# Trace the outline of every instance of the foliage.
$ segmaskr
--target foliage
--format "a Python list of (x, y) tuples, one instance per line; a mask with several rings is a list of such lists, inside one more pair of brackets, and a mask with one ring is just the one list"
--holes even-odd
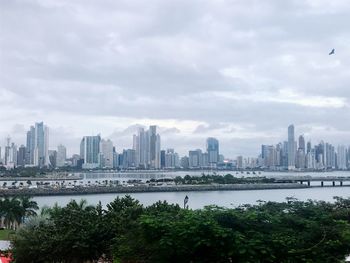
[(36, 215), (36, 210), (38, 210), (38, 206), (36, 202), (31, 200), (31, 197), (25, 196), (20, 196), (16, 197), (11, 197), (13, 198), (8, 197), (0, 198), (0, 218), (2, 222), (3, 220), (4, 226), (8, 229), (15, 228), (19, 225), (24, 222), (25, 218)]
[(32, 218), (18, 230), (13, 241), (13, 254), (16, 262), (30, 262), (30, 258), (35, 262), (84, 262), (96, 260), (103, 254), (117, 262), (284, 262), (342, 262), (350, 252), (350, 199), (337, 198), (334, 203), (310, 201), (304, 202), (292, 199), (282, 203), (270, 202), (261, 202), (257, 205), (247, 205), (231, 209), (211, 206), (198, 210), (181, 209), (180, 206), (160, 201), (145, 208), (136, 200), (128, 196), (113, 200), (104, 211), (100, 205), (88, 207), (85, 201), (79, 203), (72, 201), (65, 207), (46, 208), (42, 215)]
[(219, 175), (208, 175), (202, 174), (202, 176), (193, 176), (187, 175), (183, 177), (183, 178), (179, 176), (174, 179), (175, 184), (214, 184), (237, 184), (258, 183), (271, 183), (275, 182), (275, 178), (268, 178), (259, 176), (247, 177), (235, 177), (231, 174), (227, 174), (223, 176)]

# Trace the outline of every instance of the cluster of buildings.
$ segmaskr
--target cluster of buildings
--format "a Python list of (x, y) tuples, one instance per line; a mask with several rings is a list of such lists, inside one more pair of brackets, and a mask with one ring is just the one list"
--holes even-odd
[[(162, 169), (162, 152), (160, 147), (161, 143), (160, 136), (157, 132), (156, 126), (150, 126), (148, 130), (140, 128), (137, 134), (133, 136), (133, 149), (125, 149), (121, 152), (117, 153), (112, 141), (108, 139), (102, 139), (100, 135), (94, 136), (84, 136), (80, 145), (80, 156), (73, 156), (73, 158), (79, 158), (77, 166), (80, 166), (84, 169), (94, 169), (98, 168), (115, 169)], [(169, 159), (170, 152), (175, 155), (174, 151), (169, 150), (165, 156)]]
[(309, 140), (306, 144), (303, 134), (296, 139), (293, 125), (288, 126), (288, 137), (286, 141), (273, 145), (262, 145), (260, 156), (251, 158), (246, 158), (239, 156), (234, 160), (225, 160), (219, 149), (219, 141), (215, 138), (207, 138), (205, 150), (200, 149), (190, 150), (187, 156), (180, 157), (172, 148), (161, 150), (161, 137), (157, 132), (157, 126), (150, 126), (147, 130), (141, 127), (133, 137), (132, 148), (122, 150), (118, 152), (110, 139), (103, 139), (100, 135), (83, 137), (80, 143), (80, 153), (68, 158), (66, 147), (59, 144), (55, 150), (49, 149), (49, 128), (41, 122), (30, 127), (26, 135), (26, 145), (18, 146), (8, 138), (3, 152), (0, 146), (0, 164), (8, 169), (16, 167), (47, 167), (58, 168), (68, 166), (84, 169), (154, 170), (163, 169), (256, 169), (279, 170), (329, 170), (336, 169), (343, 170), (350, 169), (350, 148), (340, 144), (336, 149), (332, 144), (323, 141), (313, 146)]
[(304, 135), (300, 135), (296, 141), (294, 125), (290, 125), (288, 128), (288, 137), (287, 141), (281, 142), (275, 145), (261, 145), (261, 153), (258, 158), (254, 158), (244, 159), (241, 155), (236, 159), (237, 168), (260, 168), (272, 170), (332, 170), (336, 169), (341, 170), (345, 170), (350, 169), (350, 147), (346, 147), (345, 145), (338, 145), (337, 148), (330, 143), (322, 141), (314, 145), (309, 140), (306, 144)]
[(8, 168), (13, 168), (17, 166), (40, 166), (38, 167), (48, 166), (50, 162), (49, 157), (49, 152), (48, 148), (49, 144), (49, 131), (48, 127), (43, 124), (43, 122), (34, 124), (36, 126), (31, 126), (26, 135), (26, 146), (22, 145), (19, 147), (13, 142), (11, 140), (8, 136), (7, 141), (5, 148), (4, 156), (2, 156), (1, 146), (0, 148), (0, 162)]

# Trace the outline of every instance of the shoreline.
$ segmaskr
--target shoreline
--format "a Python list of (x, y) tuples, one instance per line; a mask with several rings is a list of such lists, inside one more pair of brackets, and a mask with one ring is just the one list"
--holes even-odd
[(143, 193), (166, 192), (207, 191), (233, 191), (256, 190), (286, 189), (294, 189), (313, 188), (316, 186), (308, 186), (304, 184), (294, 183), (272, 183), (268, 184), (243, 184), (209, 185), (188, 185), (166, 186), (143, 186), (121, 187), (94, 187), (96, 186), (88, 187), (62, 188), (58, 189), (46, 188), (22, 189), (12, 189), (0, 190), (0, 197), (9, 197), (21, 195), (33, 196), (51, 196), (74, 195), (84, 195), (120, 193)]

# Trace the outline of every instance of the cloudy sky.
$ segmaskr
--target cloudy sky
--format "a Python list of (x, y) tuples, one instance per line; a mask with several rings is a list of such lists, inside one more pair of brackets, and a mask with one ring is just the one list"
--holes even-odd
[[(321, 139), (336, 144), (350, 144), (350, 29), (350, 2), (346, 0), (211, 0), (149, 0), (145, 1), (123, 0), (22, 0), (0, 0), (0, 145), (4, 145), (6, 136), (10, 135), (17, 144), (24, 143), (26, 129), (36, 121), (44, 121), (50, 128), (50, 147), (54, 148), (60, 143), (67, 145), (69, 154), (77, 152), (81, 136), (99, 134), (113, 140), (118, 150), (131, 147), (133, 134), (139, 126), (158, 125), (162, 140), (162, 148), (174, 148), (182, 155), (192, 148), (204, 148), (206, 136), (218, 137), (223, 155), (234, 158), (238, 154), (257, 156), (261, 144), (275, 143), (287, 139), (287, 125), (294, 122), (297, 134), (303, 134), (315, 144)], [(332, 48), (336, 49), (336, 55), (327, 55)]]

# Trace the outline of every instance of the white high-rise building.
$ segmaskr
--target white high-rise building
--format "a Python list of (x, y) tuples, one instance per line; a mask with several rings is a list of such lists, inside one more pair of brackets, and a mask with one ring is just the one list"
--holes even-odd
[(136, 167), (144, 169), (161, 169), (161, 153), (160, 155), (161, 141), (160, 136), (156, 130), (156, 126), (150, 126), (149, 130), (145, 132), (143, 128), (139, 128), (138, 134), (133, 136), (133, 150), (135, 150), (135, 157)]
[(111, 170), (114, 166), (113, 163), (114, 159), (113, 144), (114, 143), (110, 140), (109, 139), (107, 140), (102, 139), (100, 143), (100, 152), (102, 155), (102, 160), (101, 167), (106, 168), (110, 168)]
[(338, 169), (345, 170), (347, 169), (347, 165), (346, 160), (347, 162), (346, 153), (346, 147), (343, 145), (339, 145), (337, 151), (337, 163)]
[(294, 170), (295, 168), (295, 160), (296, 152), (294, 130), (294, 125), (290, 125), (288, 128), (288, 169), (290, 170)]
[(316, 160), (315, 151), (310, 149), (310, 150), (311, 151), (307, 152), (306, 159), (306, 167), (309, 169), (316, 169)]
[(142, 128), (139, 128), (138, 133), (137, 135), (134, 135), (133, 140), (133, 148), (135, 151), (135, 158), (136, 164), (135, 162), (136, 167), (143, 169), (145, 169), (148, 167), (149, 153), (149, 140), (148, 135), (149, 133)]
[(17, 148), (16, 144), (12, 143), (9, 147), (7, 152), (6, 161), (6, 167), (10, 169), (14, 168), (17, 164)]
[(62, 145), (58, 145), (57, 150), (56, 166), (58, 167), (62, 167), (65, 166), (66, 160), (66, 147), (61, 144)]
[(179, 158), (178, 154), (174, 152), (174, 149), (167, 149), (166, 153), (165, 154), (165, 168), (167, 169), (171, 169), (175, 168), (179, 166)]

